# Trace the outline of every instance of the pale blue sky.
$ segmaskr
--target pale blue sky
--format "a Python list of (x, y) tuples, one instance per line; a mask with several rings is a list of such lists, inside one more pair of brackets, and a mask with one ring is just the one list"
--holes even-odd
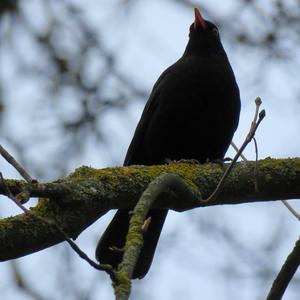
[[(262, 287), (253, 277), (254, 271), (268, 259), (272, 259), (277, 270), (299, 236), (299, 224), (279, 202), (217, 207), (196, 210), (182, 214), (171, 212), (168, 217), (152, 267), (145, 279), (133, 282), (133, 289), (137, 294), (144, 293), (151, 299), (221, 299), (231, 299), (254, 300), (261, 290), (267, 291), (270, 286)], [(95, 27), (103, 28), (103, 22), (112, 19), (106, 26), (106, 32), (101, 34), (107, 35), (107, 48), (118, 53), (118, 66), (149, 91), (161, 72), (181, 56), (187, 42), (189, 25), (193, 22), (193, 11), (166, 1), (139, 1), (130, 12), (130, 16), (111, 8), (111, 1), (89, 1), (84, 2), (85, 12)], [(267, 115), (257, 133), (260, 157), (284, 157), (299, 156), (299, 104), (295, 100), (294, 87), (297, 83), (297, 79), (284, 72), (281, 66), (272, 65), (265, 84), (261, 86), (252, 86), (249, 82), (249, 74), (253, 75), (259, 52), (247, 53), (233, 45), (226, 39), (226, 35), (220, 27), (222, 39), (239, 83), (243, 103), (239, 127), (234, 138), (236, 144), (241, 144), (249, 128), (255, 108), (254, 103), (255, 96), (261, 96)], [(69, 170), (83, 164), (101, 168), (112, 164), (107, 159), (114, 157), (114, 164), (121, 165), (144, 104), (140, 102), (128, 106), (123, 115), (118, 112), (107, 113), (102, 124), (111, 137), (109, 150), (100, 147), (92, 141), (86, 147), (85, 155), (79, 159), (75, 157)], [(41, 130), (37, 133), (32, 130), (26, 110), (38, 106), (43, 95), (36, 84), (31, 84), (29, 79), (13, 73), (11, 57), (8, 53), (1, 69), (6, 75), (5, 83), (14, 84), (9, 80), (15, 76), (19, 76), (19, 88), (11, 91), (8, 107), (11, 111), (10, 119), (6, 121), (7, 131), (24, 139), (34, 134), (37, 140), (43, 130), (49, 130), (55, 118), (42, 111)], [(59, 271), (63, 272), (61, 256), (66, 256), (68, 245), (64, 244), (20, 259), (24, 273), (33, 286), (47, 295), (51, 291), (56, 290), (56, 299), (60, 299), (64, 276), (62, 275), (61, 287), (55, 288)], [(92, 269), (76, 255), (72, 253), (69, 259), (73, 262), (71, 272), (77, 274), (75, 283), (87, 291), (93, 283), (93, 299), (114, 299), (109, 277)], [(111, 217), (106, 216), (94, 224), (79, 237), (77, 243), (93, 258), (97, 238)], [(0, 289), (3, 300), (28, 300), (12, 285), (7, 262), (0, 265)], [(224, 241), (222, 236), (202, 228), (203, 224), (212, 227), (226, 228), (235, 233), (234, 237), (245, 249), (245, 253), (241, 257), (246, 261), (241, 261)], [(279, 224), (283, 227), (285, 234), (273, 258), (261, 257), (259, 251), (272, 234), (276, 234)], [(54, 138), (43, 144), (33, 145), (27, 152), (42, 164), (46, 154), (53, 155), (57, 146)], [(215, 9), (216, 16), (224, 14), (236, 1), (221, 2), (216, 0), (205, 2)], [(16, 177), (16, 173), (1, 159), (0, 166), (6, 177)], [(1, 215), (14, 213), (18, 211), (12, 205), (0, 204)], [(240, 267), (235, 273), (224, 275), (229, 262)], [(250, 160), (255, 157), (253, 145), (250, 145), (244, 153)], [(269, 9), (271, 2), (266, 0), (259, 4), (265, 9)], [(28, 45), (24, 48), (34, 60), (33, 50)], [(290, 300), (296, 299), (294, 294), (288, 292), (285, 299)], [(249, 266), (249, 262), (257, 255), (257, 265)], [(43, 18), (34, 20), (42, 27)], [(204, 223), (197, 228), (197, 219), (201, 219)], [(132, 122), (128, 123), (127, 115), (131, 116)], [(35, 4), (36, 11), (42, 13)], [(258, 30), (253, 23), (253, 31)], [(68, 299), (73, 299), (70, 291)], [(49, 136), (55, 136), (54, 130)], [(41, 118), (38, 111), (36, 117)], [(232, 150), (227, 154), (232, 156)]]

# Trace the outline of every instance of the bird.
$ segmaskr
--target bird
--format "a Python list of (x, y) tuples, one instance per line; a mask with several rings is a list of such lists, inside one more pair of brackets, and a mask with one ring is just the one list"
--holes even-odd
[[(168, 161), (195, 160), (202, 164), (213, 160), (223, 160), (238, 125), (241, 104), (239, 88), (226, 53), (221, 43), (219, 31), (216, 25), (202, 17), (199, 8), (194, 9), (195, 18), (189, 29), (189, 39), (182, 57), (164, 71), (154, 85), (152, 91), (146, 104), (125, 157), (124, 166), (137, 165), (155, 165), (164, 164)], [(124, 247), (128, 230), (131, 211), (119, 209), (106, 229), (98, 243), (96, 250), (96, 258), (101, 263), (109, 264), (116, 270), (121, 261), (123, 253), (119, 250)], [(168, 213), (168, 209), (151, 209), (148, 214), (151, 220), (147, 230), (143, 235), (144, 243), (131, 279), (142, 278), (149, 272), (161, 231)]]

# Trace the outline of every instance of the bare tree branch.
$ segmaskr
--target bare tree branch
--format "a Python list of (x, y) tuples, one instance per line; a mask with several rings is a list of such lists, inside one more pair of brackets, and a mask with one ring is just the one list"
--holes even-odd
[(4, 147), (0, 145), (0, 153), (6, 160), (8, 162), (13, 166), (26, 181), (30, 183), (31, 182), (35, 181), (29, 174), (14, 158)]
[(298, 268), (300, 264), (300, 239), (296, 242), (295, 246), (292, 251), (287, 258), (276, 278), (274, 281), (270, 291), (266, 299), (267, 300), (281, 300), (289, 284)]

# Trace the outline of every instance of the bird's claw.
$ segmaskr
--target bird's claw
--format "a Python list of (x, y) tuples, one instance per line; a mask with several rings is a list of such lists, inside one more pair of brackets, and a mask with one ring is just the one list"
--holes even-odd
[(184, 159), (176, 160), (172, 160), (168, 158), (164, 160), (166, 161), (166, 163), (170, 164), (183, 163), (196, 164), (200, 164), (200, 162), (196, 159)]
[(233, 159), (230, 157), (225, 157), (223, 160), (223, 162), (232, 162)]
[(147, 232), (148, 229), (151, 222), (151, 217), (148, 217), (144, 222), (142, 226), (142, 229), (143, 233)]
[(124, 248), (119, 248), (115, 246), (111, 246), (110, 248), (109, 246), (109, 250), (116, 252), (120, 252), (120, 253), (124, 252)]
[(225, 168), (224, 163), (225, 160), (221, 159), (214, 159), (210, 160), (208, 158), (206, 162), (207, 164), (210, 163), (216, 164), (218, 165), (223, 169)]

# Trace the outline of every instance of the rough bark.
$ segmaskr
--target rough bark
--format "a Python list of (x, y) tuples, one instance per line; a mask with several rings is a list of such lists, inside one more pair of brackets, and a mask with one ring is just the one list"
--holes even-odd
[[(214, 190), (223, 173), (223, 169), (218, 165), (214, 164), (200, 165), (183, 163), (166, 165), (146, 167), (147, 166), (137, 166), (95, 169), (86, 166), (77, 169), (70, 175), (55, 182), (43, 184), (28, 184), (22, 181), (12, 180), (6, 180), (7, 185), (13, 193), (17, 194), (26, 190), (30, 193), (31, 197), (43, 197), (35, 207), (31, 208), (31, 213), (55, 221), (70, 237), (75, 238), (86, 228), (110, 209), (117, 208), (132, 208), (149, 183), (162, 173), (174, 173), (179, 175), (188, 185), (193, 193), (201, 193), (202, 199), (206, 199)], [(223, 191), (215, 201), (206, 203), (179, 198), (173, 193), (166, 193), (154, 203), (154, 207), (161, 208), (167, 208), (182, 211), (203, 206), (277, 200), (300, 198), (300, 158), (290, 159), (273, 159), (267, 158), (258, 162), (258, 171), (256, 180), (254, 176), (255, 162), (237, 163), (227, 180)], [(63, 241), (63, 237), (55, 228), (24, 214), (14, 216), (0, 220), (0, 260), (2, 261), (15, 258), (38, 251)], [(0, 193), (5, 194), (5, 188), (0, 185)], [(258, 184), (258, 191), (255, 191), (255, 179)]]

